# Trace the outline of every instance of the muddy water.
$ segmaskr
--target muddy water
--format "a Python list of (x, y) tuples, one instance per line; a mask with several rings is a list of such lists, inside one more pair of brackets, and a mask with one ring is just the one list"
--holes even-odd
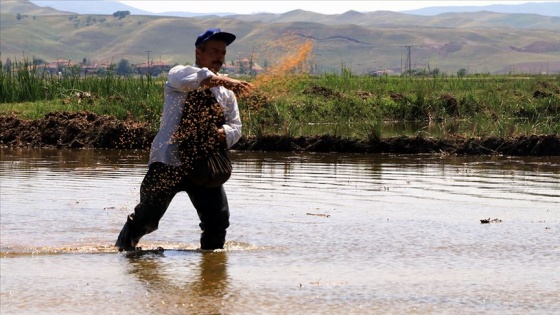
[[(197, 216), (185, 194), (177, 195), (160, 224), (160, 229), (145, 237), (140, 244), (144, 249), (164, 247), (166, 251), (127, 255), (117, 252), (111, 247), (125, 219), (138, 201), (138, 189), (145, 171), (146, 152), (112, 151), (1, 150), (0, 162), (0, 237), (0, 314), (286, 314), (451, 314), (559, 314), (560, 306), (560, 158), (466, 157), (268, 153), (233, 153), (235, 173), (226, 185), (232, 216), (225, 251), (199, 252)], [(481, 219), (501, 219), (499, 223), (481, 224)]]

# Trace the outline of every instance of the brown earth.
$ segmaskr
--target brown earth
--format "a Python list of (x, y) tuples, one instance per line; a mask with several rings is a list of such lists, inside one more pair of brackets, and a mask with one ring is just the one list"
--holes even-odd
[[(426, 153), (472, 155), (556, 156), (560, 156), (560, 135), (536, 135), (505, 138), (496, 137), (482, 138), (449, 137), (443, 138), (415, 137), (403, 136), (369, 141), (329, 136), (292, 137), (272, 135), (260, 137), (244, 137), (232, 148), (236, 150), (271, 151), (296, 151), (362, 153), (389, 153), (412, 154)], [(58, 148), (62, 149), (81, 148), (138, 149), (148, 150), (155, 133), (147, 124), (129, 120), (119, 120), (114, 117), (82, 111), (80, 112), (61, 112), (48, 114), (44, 118), (35, 120), (25, 120), (13, 115), (0, 116), (0, 148)]]

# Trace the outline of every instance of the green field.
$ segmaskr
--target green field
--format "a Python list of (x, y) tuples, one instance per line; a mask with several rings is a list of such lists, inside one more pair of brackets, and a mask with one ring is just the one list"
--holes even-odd
[[(539, 75), (431, 76), (417, 77), (356, 75), (344, 69), (340, 74), (325, 74), (317, 76), (302, 74), (269, 75), (243, 78), (254, 83), (256, 88), (253, 94), (239, 100), (245, 134), (257, 136), (275, 134), (291, 136), (304, 136), (324, 134), (362, 139), (380, 138), (400, 133), (423, 134), (440, 137), (453, 136), (508, 136), (554, 134), (560, 134), (560, 76)], [(65, 111), (90, 111), (95, 113), (146, 122), (155, 130), (158, 126), (162, 108), (164, 78), (147, 76), (121, 77), (113, 75), (83, 77), (78, 75), (53, 76), (32, 65), (21, 64), (18, 68), (0, 72), (0, 115), (14, 114), (21, 118), (30, 119), (42, 118), (47, 113)], [(399, 130), (393, 126), (405, 126)]]

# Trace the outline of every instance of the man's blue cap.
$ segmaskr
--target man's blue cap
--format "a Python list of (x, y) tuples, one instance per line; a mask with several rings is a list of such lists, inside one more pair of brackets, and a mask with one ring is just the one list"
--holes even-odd
[(198, 36), (195, 45), (197, 47), (201, 44), (209, 40), (220, 40), (226, 42), (226, 46), (232, 43), (236, 38), (237, 37), (233, 34), (221, 31), (220, 28), (210, 28), (203, 33)]

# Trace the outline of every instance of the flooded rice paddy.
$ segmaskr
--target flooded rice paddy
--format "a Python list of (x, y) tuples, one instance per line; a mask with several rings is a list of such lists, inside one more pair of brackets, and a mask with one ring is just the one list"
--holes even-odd
[[(198, 218), (186, 194), (178, 194), (155, 232), (144, 237), (139, 245), (148, 250), (162, 246), (166, 251), (131, 254), (118, 253), (112, 246), (126, 218), (138, 201), (140, 184), (146, 169), (147, 152), (107, 150), (30, 150), (16, 149), (0, 151), (0, 314), (430, 314), (559, 314), (560, 306), (560, 157), (467, 157), (424, 155), (311, 154), (232, 152), (235, 173), (226, 185), (232, 217), (224, 251), (200, 252)], [(481, 224), (482, 219), (490, 219), (490, 224)]]

